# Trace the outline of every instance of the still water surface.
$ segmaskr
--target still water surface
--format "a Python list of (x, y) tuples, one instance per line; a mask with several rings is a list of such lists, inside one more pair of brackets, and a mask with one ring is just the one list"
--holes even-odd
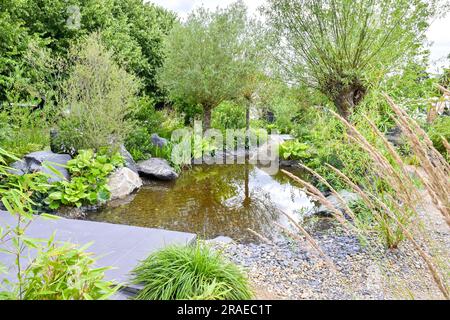
[(253, 230), (269, 238), (276, 237), (279, 232), (272, 222), (276, 221), (284, 225), (288, 225), (287, 218), (282, 211), (299, 218), (304, 210), (311, 210), (313, 205), (301, 188), (280, 172), (276, 176), (271, 176), (262, 169), (252, 165), (202, 165), (195, 166), (190, 170), (183, 172), (178, 180), (171, 182), (152, 181), (140, 190), (129, 203), (113, 207), (106, 208), (99, 212), (91, 214), (88, 218), (90, 220), (129, 225), (164, 229), (196, 233), (200, 238), (209, 239), (219, 236), (227, 236), (242, 242), (256, 242), (259, 240), (248, 229)]

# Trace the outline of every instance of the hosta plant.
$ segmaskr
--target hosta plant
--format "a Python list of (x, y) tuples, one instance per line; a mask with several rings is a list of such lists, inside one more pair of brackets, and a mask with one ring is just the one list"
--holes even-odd
[(100, 202), (104, 202), (108, 200), (110, 196), (110, 192), (107, 187), (107, 177), (118, 167), (123, 166), (123, 157), (118, 153), (111, 155), (99, 152), (95, 153), (91, 150), (85, 150), (79, 152), (78, 156), (67, 163), (67, 168), (71, 175), (71, 181), (64, 180), (57, 183), (53, 186), (47, 200), (50, 208), (54, 210), (63, 205), (75, 206), (79, 207), (83, 205), (94, 205)]

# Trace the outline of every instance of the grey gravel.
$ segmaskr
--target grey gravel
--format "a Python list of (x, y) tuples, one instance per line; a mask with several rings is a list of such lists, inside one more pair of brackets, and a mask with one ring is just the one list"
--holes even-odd
[[(337, 270), (330, 268), (322, 257), (304, 241), (290, 239), (286, 237), (271, 244), (216, 243), (215, 248), (221, 252), (232, 261), (244, 268), (248, 274), (250, 281), (258, 299), (395, 299), (408, 298), (411, 293), (417, 299), (442, 298), (427, 270), (426, 266), (410, 244), (406, 242), (396, 250), (386, 250), (380, 245), (373, 245), (364, 248), (355, 236), (346, 234), (337, 224), (326, 222), (332, 227), (324, 228), (313, 228), (308, 230), (322, 250), (333, 262)], [(408, 288), (401, 288), (407, 284)]]

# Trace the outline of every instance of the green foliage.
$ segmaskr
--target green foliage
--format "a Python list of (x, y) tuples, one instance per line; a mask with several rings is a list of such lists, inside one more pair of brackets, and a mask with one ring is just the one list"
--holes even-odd
[(71, 244), (57, 245), (53, 242), (49, 241), (46, 247), (39, 248), (36, 259), (30, 264), (25, 273), (25, 279), (23, 287), (23, 300), (106, 300), (117, 291), (117, 287), (112, 282), (104, 280), (104, 272), (110, 269), (106, 267), (102, 268), (95, 268), (95, 259), (91, 257), (93, 255), (85, 252), (86, 248), (80, 248)]
[(201, 105), (197, 104), (191, 104), (184, 101), (174, 101), (174, 108), (177, 112), (178, 113), (183, 115), (184, 117), (184, 124), (188, 126), (192, 126), (196, 120), (201, 120), (201, 118), (203, 114), (203, 110)]
[(48, 196), (47, 201), (50, 208), (54, 210), (63, 205), (68, 206), (74, 205), (78, 207), (82, 206), (83, 204), (94, 205), (98, 203), (106, 202), (110, 196), (110, 192), (107, 187), (107, 176), (118, 167), (123, 166), (123, 157), (118, 153), (114, 154), (110, 156), (106, 153), (99, 153), (95, 154), (92, 150), (82, 150), (76, 158), (71, 160), (67, 164), (67, 168), (71, 175), (71, 181), (60, 181), (53, 185)]
[[(0, 36), (0, 101), (9, 100), (7, 94), (16, 92), (15, 85), (32, 80), (38, 80), (44, 76), (48, 76), (26, 63), (25, 56), (31, 45), (49, 52), (52, 57), (60, 57), (64, 60), (67, 56), (69, 47), (75, 42), (93, 32), (102, 31), (102, 37), (108, 49), (113, 50), (115, 61), (126, 67), (127, 71), (141, 77), (143, 84), (142, 90), (147, 94), (160, 98), (162, 94), (156, 83), (156, 70), (162, 65), (163, 59), (162, 42), (176, 20), (175, 14), (153, 4), (145, 3), (141, 0), (31, 0), (27, 1), (15, 0), (1, 0), (0, 5), (0, 28), (3, 32)], [(55, 83), (51, 82), (46, 84), (54, 87)], [(21, 93), (21, 99), (29, 97)], [(39, 81), (40, 86), (46, 81)]]
[(146, 129), (142, 128), (137, 128), (129, 137), (127, 141), (126, 147), (132, 156), (135, 161), (147, 160), (151, 157), (163, 158), (171, 162), (171, 158), (172, 146), (170, 142), (166, 145), (161, 148), (154, 145), (151, 141), (151, 136)]
[(266, 18), (273, 31), (273, 51), (276, 61), (281, 61), (281, 67), (291, 76), (293, 81), (303, 83), (320, 91), (333, 102), (342, 116), (348, 117), (362, 100), (371, 84), (376, 84), (390, 71), (392, 66), (399, 65), (415, 54), (424, 40), (424, 32), (427, 28), (429, 19), (437, 12), (435, 1), (415, 0), (388, 0), (384, 1), (366, 0), (301, 0), (270, 0), (264, 9)]
[(63, 95), (62, 104), (66, 110), (59, 124), (59, 135), (60, 143), (70, 149), (78, 150), (91, 148), (98, 149), (105, 146), (110, 146), (117, 149), (123, 142), (130, 129), (131, 125), (126, 116), (134, 102), (138, 84), (135, 77), (129, 74), (112, 60), (112, 53), (104, 48), (98, 34), (93, 34), (78, 46), (74, 47), (72, 57), (74, 65), (69, 77), (63, 84)]
[(179, 247), (169, 247), (155, 253), (142, 262), (134, 271), (134, 282), (144, 286), (136, 298), (140, 300), (180, 300), (184, 299), (225, 300), (247, 300), (253, 297), (246, 277), (237, 266), (223, 259), (220, 253), (213, 251), (206, 246), (200, 244), (195, 246)]
[[(338, 190), (345, 188), (346, 186), (337, 175), (326, 166), (327, 163), (341, 170), (347, 175), (358, 181), (365, 178), (370, 165), (370, 159), (366, 153), (361, 148), (350, 141), (342, 123), (329, 113), (321, 109), (311, 109), (307, 112), (304, 112), (297, 120), (294, 126), (294, 133), (297, 139), (303, 143), (308, 144), (311, 148), (311, 157), (304, 161), (305, 164), (316, 171), (325, 178)], [(365, 104), (352, 116), (352, 120), (357, 128), (367, 135), (373, 141), (377, 139), (365, 123), (364, 116), (368, 116), (371, 119), (381, 128), (383, 127), (385, 118), (378, 112), (378, 105), (369, 105)], [(324, 191), (328, 188), (318, 181), (317, 182), (318, 187)]]
[(163, 65), (164, 59), (163, 43), (168, 34), (171, 30), (177, 19), (174, 13), (152, 3), (140, 0), (114, 0), (111, 12), (113, 19), (107, 22), (104, 27), (103, 38), (108, 48), (114, 51), (115, 60), (120, 64), (126, 67), (127, 71), (139, 77), (143, 84), (142, 88), (144, 93), (161, 101), (164, 95), (156, 80), (157, 70)]
[(162, 110), (161, 113), (163, 120), (160, 124), (159, 129), (158, 127), (157, 133), (162, 137), (170, 140), (171, 138), (172, 132), (175, 130), (184, 128), (184, 122), (181, 116), (175, 112), (170, 110)]
[(36, 35), (30, 34), (24, 24), (23, 20), (19, 18), (23, 13), (24, 2), (19, 0), (2, 0), (0, 3), (0, 30), (3, 30), (0, 34), (0, 103), (10, 99), (10, 92), (13, 90), (17, 80), (25, 78), (30, 70), (23, 70), (21, 61), (25, 56), (29, 46), (38, 43), (39, 39)]
[(278, 97), (271, 106), (275, 117), (275, 124), (278, 129), (282, 133), (290, 134), (293, 128), (292, 120), (298, 111), (298, 107), (295, 101), (286, 97)]
[[(26, 232), (33, 220), (34, 208), (36, 204), (33, 199), (37, 193), (45, 193), (49, 187), (47, 183), (48, 176), (41, 173), (29, 174), (18, 177), (8, 173), (11, 168), (7, 167), (7, 163), (19, 159), (0, 147), (0, 196), (3, 204), (11, 215), (17, 218), (15, 225), (7, 225), (0, 229), (0, 249), (3, 254), (13, 255), (17, 271), (15, 280), (3, 280), (0, 284), (0, 299), (21, 300), (32, 300), (36, 299), (45, 300), (63, 299), (70, 300), (99, 299), (106, 299), (116, 291), (118, 287), (113, 287), (113, 283), (103, 280), (105, 271), (110, 268), (93, 268), (95, 260), (82, 249), (70, 244), (56, 245), (53, 236), (47, 240), (31, 238), (27, 236)], [(25, 256), (26, 250), (35, 250), (36, 255), (28, 264), (27, 268), (23, 268), (23, 260)], [(41, 215), (43, 219), (55, 218), (47, 215)], [(0, 273), (4, 270), (0, 262)]]
[(136, 104), (130, 109), (129, 119), (135, 123), (135, 127), (139, 129), (142, 128), (146, 130), (149, 134), (156, 133), (160, 134), (160, 129), (162, 124), (165, 120), (165, 115), (163, 112), (155, 110), (155, 99), (148, 97), (142, 97), (136, 100)]
[(288, 141), (280, 145), (279, 149), (280, 157), (284, 160), (299, 160), (306, 161), (313, 156), (309, 145), (305, 143), (302, 143), (296, 140), (291, 140), (293, 141)]
[(162, 149), (158, 148), (151, 143), (151, 135), (155, 133), (162, 137), (170, 140), (172, 132), (177, 129), (183, 128), (183, 120), (179, 115), (172, 111), (162, 110), (164, 111), (155, 111), (154, 99), (142, 98), (132, 110), (130, 116), (130, 120), (134, 122), (134, 129), (129, 133), (124, 145), (133, 157), (135, 161), (145, 160), (152, 156), (166, 158), (164, 159), (170, 160), (170, 154), (171, 150), (170, 146)]
[(164, 66), (160, 70), (159, 79), (162, 86), (167, 89), (170, 99), (174, 101), (182, 101), (192, 106), (202, 106), (204, 113), (204, 124), (206, 128), (210, 128), (211, 110), (225, 100), (232, 100), (242, 95), (249, 77), (250, 69), (247, 58), (251, 58), (250, 51), (247, 51), (251, 42), (247, 41), (247, 23), (246, 9), (242, 2), (238, 2), (225, 9), (219, 9), (213, 12), (200, 8), (189, 15), (186, 22), (182, 24), (175, 25), (165, 43), (165, 50), (166, 58)]
[(409, 102), (415, 100), (426, 99), (435, 96), (439, 93), (434, 84), (438, 82), (438, 80), (430, 75), (427, 71), (429, 64), (429, 51), (419, 52), (419, 53), (409, 61), (398, 71), (386, 78), (386, 80), (382, 85), (383, 90), (390, 93), (388, 94), (398, 101), (404, 100), (408, 100), (407, 106), (409, 110), (413, 111), (419, 107), (426, 108), (426, 101), (419, 104)]
[[(439, 79), (439, 83), (446, 88), (450, 88), (450, 68), (444, 68), (443, 72)], [(449, 59), (450, 61), (450, 58)]]
[(202, 157), (203, 156), (209, 156), (209, 155), (213, 156), (218, 149), (219, 147), (214, 139), (212, 138), (203, 137), (198, 135), (194, 135), (192, 138), (192, 150), (192, 158), (194, 159), (198, 159)]
[(138, 127), (133, 130), (129, 135), (126, 141), (125, 146), (127, 150), (128, 150), (135, 161), (139, 161), (148, 159), (152, 156), (153, 146), (151, 142), (151, 135), (146, 128)]
[(442, 154), (447, 157), (447, 160), (450, 160), (450, 155), (444, 145), (442, 138), (444, 138), (448, 141), (450, 141), (450, 117), (443, 116), (438, 118), (432, 123), (428, 129), (428, 134), (433, 143), (434, 147)]
[(48, 125), (45, 120), (49, 111), (48, 109), (31, 113), (27, 108), (17, 106), (12, 108), (11, 108), (9, 112), (4, 112), (0, 111), (0, 145), (4, 148), (9, 150), (13, 153), (20, 157), (31, 152), (42, 150), (49, 144), (49, 138)]
[(224, 101), (219, 105), (215, 108), (212, 114), (212, 127), (224, 131), (227, 129), (240, 129), (245, 128), (245, 108), (233, 102), (228, 101)]

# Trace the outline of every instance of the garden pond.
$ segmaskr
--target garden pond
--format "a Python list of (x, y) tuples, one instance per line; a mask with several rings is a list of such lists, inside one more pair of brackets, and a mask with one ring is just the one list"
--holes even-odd
[[(183, 172), (177, 180), (172, 182), (150, 181), (126, 202), (111, 205), (88, 216), (89, 220), (144, 227), (157, 228), (194, 233), (203, 239), (210, 239), (220, 236), (226, 236), (241, 242), (256, 242), (260, 240), (252, 231), (272, 239), (279, 235), (279, 228), (275, 226), (274, 221), (287, 227), (289, 223), (284, 211), (300, 221), (304, 213), (313, 209), (314, 205), (304, 192), (302, 188), (281, 172), (272, 176), (265, 172), (264, 168), (251, 165), (235, 165), (199, 165)], [(296, 169), (289, 169), (296, 174), (302, 174)]]

